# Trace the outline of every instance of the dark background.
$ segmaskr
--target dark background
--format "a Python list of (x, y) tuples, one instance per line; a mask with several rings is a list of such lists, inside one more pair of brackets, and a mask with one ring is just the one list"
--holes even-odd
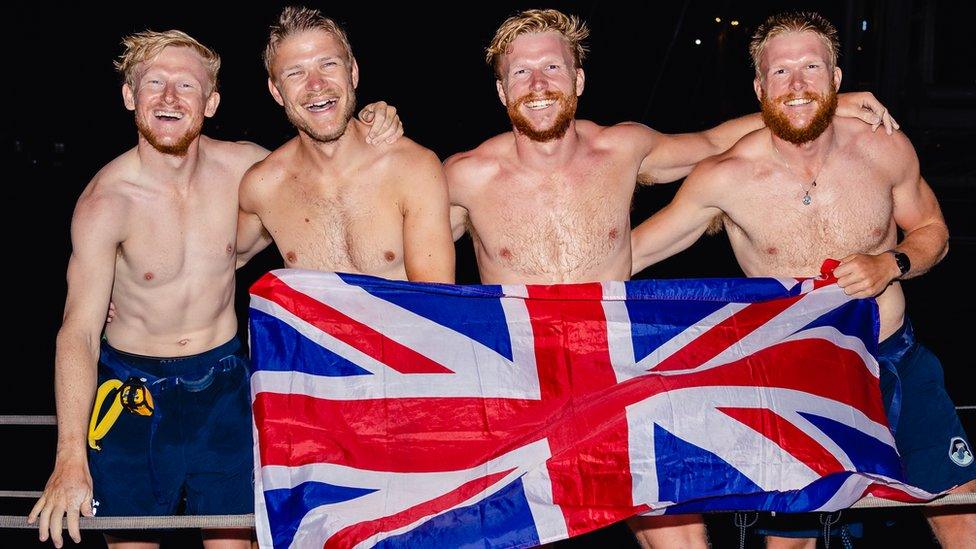
[[(756, 25), (773, 12), (797, 8), (816, 9), (837, 24), (842, 42), (843, 91), (870, 90), (890, 108), (918, 150), (923, 172), (939, 197), (951, 232), (949, 257), (928, 274), (905, 284), (910, 312), (920, 337), (945, 364), (947, 386), (957, 405), (976, 405), (970, 373), (976, 361), (963, 349), (973, 323), (974, 300), (964, 289), (976, 245), (972, 210), (976, 202), (976, 74), (973, 7), (963, 0), (856, 0), (819, 2), (686, 0), (670, 2), (551, 2), (547, 4), (497, 2), (435, 7), (420, 2), (385, 5), (358, 2), (310, 4), (346, 25), (360, 68), (359, 105), (381, 98), (397, 106), (408, 136), (445, 158), (510, 128), (482, 52), (503, 19), (521, 9), (552, 6), (583, 17), (591, 27), (586, 87), (577, 116), (606, 125), (633, 119), (665, 132), (697, 131), (757, 109), (747, 51), (748, 38)], [(63, 310), (70, 216), (77, 196), (100, 167), (136, 143), (132, 114), (121, 105), (120, 81), (111, 65), (123, 36), (140, 30), (181, 28), (222, 55), (220, 111), (203, 128), (209, 137), (251, 141), (273, 150), (294, 134), (280, 107), (270, 98), (260, 57), (270, 25), (283, 3), (220, 5), (203, 2), (64, 6), (22, 1), (0, 11), (8, 30), (4, 71), (7, 105), (2, 142), (14, 174), (5, 183), (9, 314), (7, 379), (0, 384), (0, 414), (53, 414), (53, 345)], [(42, 490), (54, 457), (54, 428), (1, 426), (7, 465), (0, 490)], [(705, 238), (688, 251), (641, 274), (655, 278), (740, 276), (724, 235)], [(927, 532), (914, 511), (863, 511), (868, 536), (859, 546), (931, 546)], [(239, 273), (238, 313), (246, 309), (246, 289), (261, 273), (281, 265), (276, 250), (270, 248)], [(639, 189), (632, 214), (636, 223), (667, 202), (678, 185)], [(737, 547), (738, 537), (728, 516), (709, 517), (714, 547)], [(458, 282), (478, 282), (469, 239), (458, 242)], [(626, 531), (618, 526), (564, 545), (582, 547), (586, 542), (630, 546)], [(1, 530), (0, 547), (34, 546), (33, 532)], [(33, 502), (6, 500), (2, 514), (26, 514)], [(169, 547), (194, 546), (193, 536), (176, 533)], [(973, 411), (961, 411), (969, 433), (976, 434)], [(101, 536), (88, 531), (82, 544), (98, 548)]]

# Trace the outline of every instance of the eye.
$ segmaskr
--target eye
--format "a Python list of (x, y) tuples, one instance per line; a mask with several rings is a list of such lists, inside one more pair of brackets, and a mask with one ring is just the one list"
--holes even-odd
[(194, 88), (193, 84), (186, 82), (184, 82), (179, 85), (181, 89), (192, 89)]
[(559, 69), (559, 65), (555, 64), (549, 64), (547, 67), (547, 69), (551, 70), (555, 70)]
[(338, 65), (339, 64), (335, 61), (327, 61), (322, 64), (323, 67), (333, 67)]
[(820, 65), (818, 64), (812, 63), (807, 66), (807, 68), (811, 69), (815, 69), (820, 67)]
[(514, 71), (513, 74), (519, 76), (526, 74), (528, 73), (527, 69), (518, 69)]
[(297, 71), (291, 71), (286, 73), (285, 76), (287, 78), (298, 76), (302, 74), (302, 71), (295, 70)]

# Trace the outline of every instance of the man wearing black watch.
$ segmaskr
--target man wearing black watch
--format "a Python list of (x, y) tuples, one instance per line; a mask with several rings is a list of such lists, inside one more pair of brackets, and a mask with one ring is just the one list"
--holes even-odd
[[(817, 276), (825, 259), (841, 259), (833, 273), (844, 293), (855, 298), (876, 298), (880, 319), (878, 360), (881, 366), (880, 382), (890, 425), (910, 483), (931, 492), (976, 493), (976, 466), (971, 445), (944, 386), (942, 366), (936, 356), (915, 340), (901, 281), (924, 274), (947, 255), (949, 233), (934, 193), (921, 176), (916, 152), (904, 134), (883, 135), (829, 115), (842, 77), (836, 63), (839, 46), (836, 29), (819, 14), (787, 13), (773, 16), (756, 29), (750, 48), (756, 70), (754, 85), (767, 127), (744, 136), (728, 151), (699, 163), (669, 204), (632, 231), (633, 273), (687, 248), (709, 228), (724, 227), (740, 267), (747, 276), (776, 277)], [(941, 545), (948, 547), (972, 547), (976, 536), (976, 512), (957, 508), (939, 512), (924, 511)], [(819, 527), (814, 519), (812, 533), (807, 524), (764, 526), (768, 548), (814, 548)]]

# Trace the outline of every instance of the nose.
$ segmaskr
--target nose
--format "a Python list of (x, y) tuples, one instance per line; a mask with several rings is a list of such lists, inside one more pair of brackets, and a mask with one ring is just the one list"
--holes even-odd
[(314, 72), (312, 72), (306, 81), (306, 88), (310, 90), (316, 91), (321, 90), (325, 86), (325, 82), (324, 78), (320, 75)]
[(173, 83), (167, 83), (164, 88), (163, 95), (163, 101), (167, 103), (173, 103), (176, 101), (177, 97), (175, 86)]
[(798, 71), (794, 71), (791, 75), (789, 85), (791, 90), (796, 91), (800, 91), (805, 87), (806, 83), (804, 79), (802, 74)]
[(548, 86), (548, 82), (547, 80), (541, 71), (535, 71), (535, 70), (531, 72), (530, 89), (533, 91), (542, 91), (546, 90)]

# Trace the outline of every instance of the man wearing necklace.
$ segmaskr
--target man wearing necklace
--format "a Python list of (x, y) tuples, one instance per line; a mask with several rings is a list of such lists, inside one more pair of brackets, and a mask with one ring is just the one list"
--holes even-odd
[[(833, 116), (842, 73), (836, 65), (838, 46), (836, 29), (824, 18), (811, 12), (774, 15), (758, 28), (749, 47), (756, 70), (754, 85), (767, 127), (748, 134), (728, 151), (698, 164), (671, 203), (632, 231), (633, 273), (689, 247), (709, 228), (725, 227), (738, 263), (747, 276), (816, 276), (825, 258), (840, 258), (834, 274), (847, 295), (859, 298), (877, 297), (880, 316), (880, 361), (892, 364), (897, 375), (882, 367), (881, 384), (886, 406), (901, 389), (900, 415), (889, 406), (889, 417), (910, 483), (934, 493), (955, 487), (954, 492), (976, 492), (976, 471), (971, 448), (943, 384), (941, 365), (932, 353), (915, 342), (911, 325), (905, 315), (905, 297), (899, 281), (925, 273), (947, 254), (948, 231), (935, 195), (921, 176), (915, 150), (905, 135), (875, 133), (862, 124)], [(947, 547), (964, 547), (976, 538), (976, 514), (928, 514), (928, 520), (940, 542)], [(769, 547), (814, 547), (815, 539), (769, 538)]]

